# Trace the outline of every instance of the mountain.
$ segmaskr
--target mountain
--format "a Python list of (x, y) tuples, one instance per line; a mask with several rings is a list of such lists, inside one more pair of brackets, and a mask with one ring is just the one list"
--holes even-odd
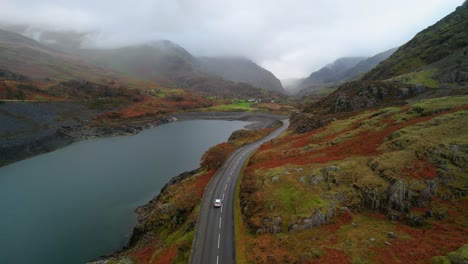
[(341, 76), (343, 74), (348, 70), (355, 66), (360, 62), (366, 59), (365, 57), (344, 57), (336, 60), (317, 71), (312, 73), (302, 82), (301, 87), (307, 87), (315, 84), (322, 83), (328, 83), (343, 80)]
[(84, 50), (80, 52), (80, 55), (103, 67), (109, 68), (119, 73), (140, 79), (157, 82), (166, 87), (175, 87), (179, 86), (178, 79), (184, 76), (192, 76), (201, 74), (198, 60), (180, 46), (167, 40), (157, 41), (141, 45), (131, 46), (114, 49), (106, 49)]
[(467, 82), (468, 78), (468, 5), (466, 1), (463, 5), (459, 7), (452, 13), (433, 25), (420, 32), (409, 42), (402, 46), (388, 59), (372, 70), (363, 76), (363, 80), (383, 80), (398, 77), (399, 80), (410, 83), (421, 83), (431, 87), (436, 87), (443, 83)]
[(193, 91), (208, 96), (213, 96), (235, 98), (272, 98), (281, 95), (274, 91), (270, 91), (277, 94), (270, 94), (266, 91), (247, 83), (242, 83), (224, 79), (220, 76), (206, 73), (203, 68), (200, 60), (195, 57), (182, 47), (174, 43), (167, 40), (162, 40), (140, 45), (130, 46), (114, 49), (105, 49), (83, 50), (79, 52), (81, 56), (91, 62), (114, 71), (123, 75), (138, 79), (154, 82), (164, 87), (173, 88), (182, 88)]
[(358, 77), (366, 73), (373, 68), (383, 61), (390, 57), (397, 49), (398, 48), (393, 48), (386, 51), (377, 54), (362, 61), (358, 63), (353, 67), (349, 69), (337, 77), (341, 80), (350, 80)]
[(207, 73), (216, 75), (228, 80), (247, 83), (257, 87), (284, 93), (285, 91), (279, 79), (276, 78), (272, 73), (253, 62), (245, 58), (235, 57), (201, 57), (199, 60), (201, 64), (201, 69)]
[(387, 58), (397, 50), (394, 48), (377, 54), (373, 56), (361, 61), (352, 67), (346, 70), (341, 72), (334, 75), (334, 81), (330, 82), (312, 84), (306, 87), (299, 86), (293, 92), (296, 96), (303, 97), (310, 100), (315, 101), (331, 93), (345, 81), (355, 79), (361, 76)]
[(0, 30), (0, 68), (6, 69), (27, 76), (31, 78), (44, 80), (46, 78), (51, 81), (63, 81), (75, 78), (79, 78), (91, 80), (102, 80), (116, 77), (111, 72), (87, 63), (75, 56), (58, 51), (48, 47), (36, 41), (16, 33)]

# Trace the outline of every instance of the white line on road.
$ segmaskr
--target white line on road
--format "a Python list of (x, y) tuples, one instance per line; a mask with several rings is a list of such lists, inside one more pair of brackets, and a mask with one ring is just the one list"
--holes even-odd
[(221, 230), (222, 217), (220, 217), (219, 227)]
[(219, 262), (219, 256), (217, 256), (217, 262), (216, 263), (218, 264)]
[(227, 183), (229, 183), (231, 177), (229, 175)]
[(223, 195), (222, 199), (224, 200), (225, 194), (224, 192)]
[(218, 250), (220, 247), (220, 233), (218, 236)]
[(226, 191), (228, 185), (226, 183), (224, 191), (225, 190)]

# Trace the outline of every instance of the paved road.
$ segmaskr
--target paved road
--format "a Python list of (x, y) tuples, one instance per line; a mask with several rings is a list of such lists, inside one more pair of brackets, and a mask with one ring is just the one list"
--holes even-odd
[[(249, 155), (262, 144), (278, 136), (288, 128), (289, 120), (283, 120), (283, 126), (276, 130), (268, 136), (259, 141), (243, 147), (235, 151), (218, 171), (207, 187), (204, 197), (201, 204), (193, 248), (192, 259), (192, 264), (220, 264), (235, 263), (234, 228), (234, 219), (233, 214), (235, 189), (238, 178), (244, 164)], [(222, 208), (214, 208), (213, 203), (215, 199), (222, 199)]]

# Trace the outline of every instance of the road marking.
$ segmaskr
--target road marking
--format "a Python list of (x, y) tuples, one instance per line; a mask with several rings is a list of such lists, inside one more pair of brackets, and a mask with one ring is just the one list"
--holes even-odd
[[(231, 177), (229, 175), (227, 183), (229, 183)], [(231, 174), (232, 176), (232, 173)]]
[(219, 227), (221, 230), (222, 217), (220, 217)]
[(224, 192), (223, 195), (222, 199), (224, 200), (225, 194)]
[(226, 183), (225, 188), (225, 192), (226, 190), (228, 185)]
[(218, 236), (218, 250), (220, 247), (220, 233)]
[(217, 262), (216, 263), (218, 264), (219, 262), (219, 256), (217, 256)]

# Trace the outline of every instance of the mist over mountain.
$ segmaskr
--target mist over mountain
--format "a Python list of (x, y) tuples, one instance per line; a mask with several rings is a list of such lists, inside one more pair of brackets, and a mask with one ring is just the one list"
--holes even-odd
[(288, 94), (293, 94), (298, 93), (296, 92), (300, 90), (300, 84), (306, 79), (304, 78), (291, 78), (287, 79), (282, 79), (281, 82), (284, 88)]
[(354, 66), (343, 73), (338, 77), (341, 80), (350, 80), (358, 77), (366, 73), (381, 62), (385, 60), (393, 54), (397, 49), (398, 48), (393, 48), (386, 51), (377, 54), (362, 61), (358, 63)]
[(0, 30), (0, 68), (7, 69), (33, 78), (42, 79), (46, 78), (51, 80), (62, 81), (77, 78), (81, 78), (91, 80), (102, 80), (108, 78), (115, 78), (116, 76), (111, 72), (87, 63), (76, 56), (56, 50), (34, 40), (16, 33)]
[(301, 87), (305, 87), (320, 83), (328, 83), (342, 80), (342, 75), (348, 70), (355, 66), (360, 62), (366, 59), (366, 57), (344, 57), (336, 60), (317, 71), (312, 73), (302, 82)]
[(140, 45), (130, 46), (114, 49), (91, 49), (79, 51), (80, 55), (92, 62), (103, 67), (109, 68), (119, 73), (133, 77), (156, 82), (167, 87), (176, 87), (180, 85), (179, 79), (183, 77), (196, 76), (202, 74), (198, 60), (182, 47), (174, 43), (167, 40), (162, 40)]
[(225, 79), (237, 82), (244, 82), (260, 88), (281, 92), (285, 92), (281, 83), (271, 72), (261, 67), (249, 59), (238, 57), (200, 57), (199, 60), (201, 64), (201, 69), (208, 73), (220, 76)]
[[(302, 97), (315, 93), (318, 95), (312, 96), (319, 98), (331, 92), (344, 82), (358, 78), (387, 58), (397, 50), (397, 48), (393, 48), (362, 60), (356, 63), (356, 59), (342, 58), (337, 60), (318, 71), (313, 73), (309, 77), (309, 84), (304, 86), (307, 80), (305, 80), (293, 89), (292, 93)], [(335, 68), (335, 71), (331, 70)]]

